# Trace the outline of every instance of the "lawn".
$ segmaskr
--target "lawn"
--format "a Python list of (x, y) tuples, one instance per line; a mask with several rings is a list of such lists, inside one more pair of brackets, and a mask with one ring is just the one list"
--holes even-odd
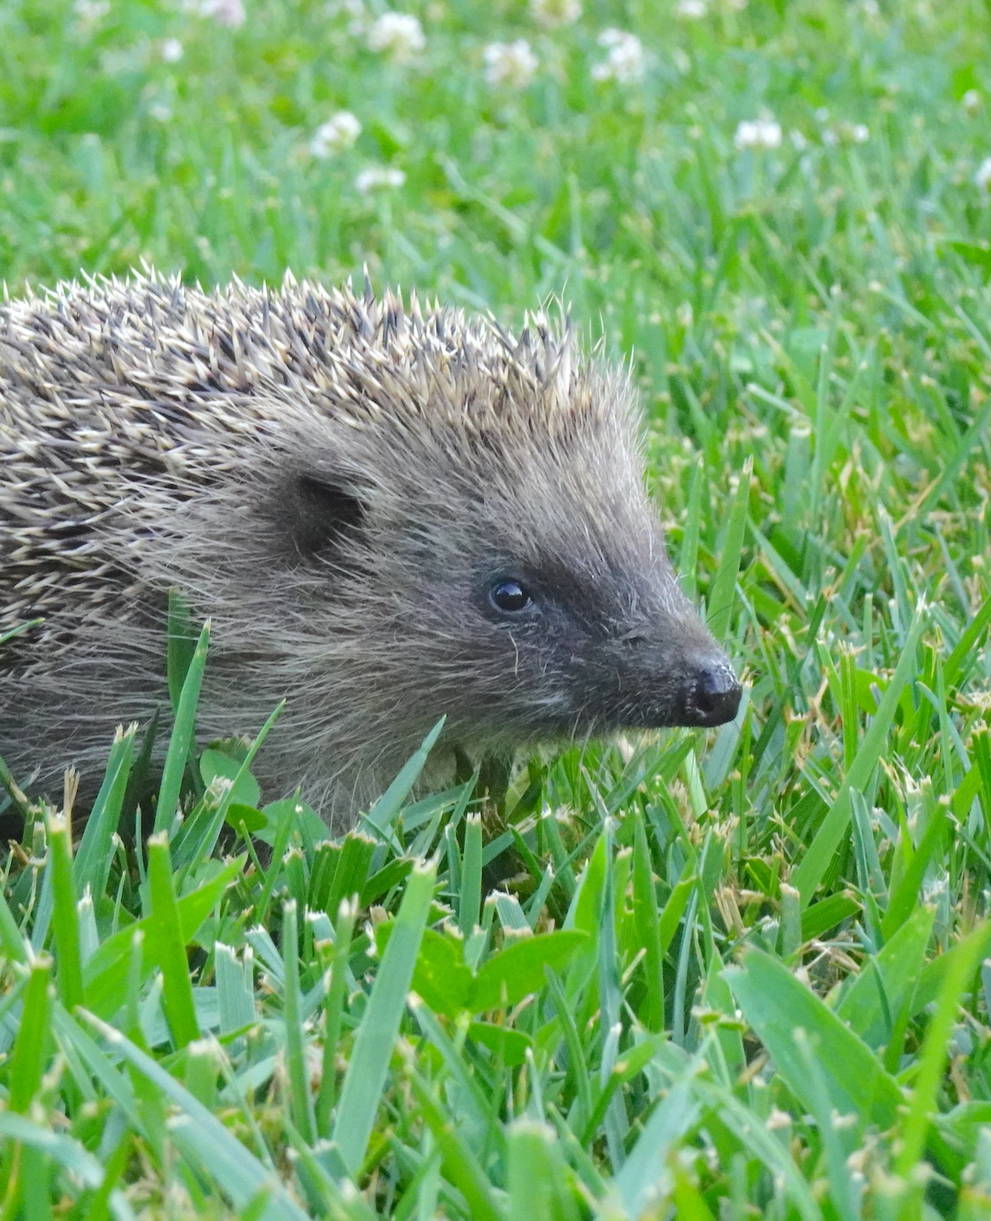
[[(0, 869), (0, 1217), (400, 1218), (975, 1219), (991, 1216), (991, 309), (991, 10), (978, 1), (412, 0), (399, 18), (371, 0), (192, 0), (188, 3), (8, 0), (0, 6), (0, 269), (10, 293), (78, 274), (119, 274), (143, 261), (203, 283), (359, 276), (493, 314), (509, 326), (551, 294), (566, 298), (583, 335), (634, 366), (647, 418), (650, 478), (677, 568), (748, 683), (737, 722), (521, 761), (501, 806), (475, 799), (470, 785), (411, 801), (420, 752), (353, 833), (330, 843), (315, 812), (256, 786), (247, 760), (187, 750), (205, 647), (172, 663), (179, 714), (158, 727), (171, 742), (150, 839), (137, 836), (128, 773), (142, 768), (142, 732), (107, 743), (107, 777), (81, 840), (57, 811), (39, 812)], [(8, 815), (31, 803), (0, 767)]]

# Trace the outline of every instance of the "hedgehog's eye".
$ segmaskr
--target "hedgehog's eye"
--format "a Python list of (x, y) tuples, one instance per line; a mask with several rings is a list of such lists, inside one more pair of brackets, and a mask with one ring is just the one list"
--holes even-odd
[(500, 579), (494, 583), (490, 589), (489, 596), (494, 607), (503, 612), (510, 613), (516, 613), (523, 610), (532, 603), (533, 599), (527, 588), (518, 581), (513, 579)]

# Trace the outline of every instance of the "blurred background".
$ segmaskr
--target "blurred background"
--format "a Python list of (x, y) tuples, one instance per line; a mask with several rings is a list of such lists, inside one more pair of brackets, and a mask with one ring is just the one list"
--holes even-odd
[(912, 282), (932, 273), (935, 257), (982, 284), (991, 256), (985, 247), (991, 139), (983, 63), (990, 24), (985, 4), (711, 0), (494, 0), (412, 0), (399, 12), (371, 0), (6, 0), (0, 9), (0, 272), (10, 287), (74, 274), (121, 271), (144, 259), (211, 284), (231, 276), (278, 281), (286, 268), (335, 281), (367, 264), (374, 280), (425, 286), (445, 297), (514, 313), (545, 293), (565, 291), (582, 317), (599, 318), (623, 346), (634, 346), (660, 389), (668, 360), (692, 364), (718, 344), (736, 373), (757, 372), (773, 358), (762, 333), (815, 350), (821, 336), (800, 329), (829, 325), (836, 291), (857, 295), (862, 335), (919, 324), (928, 304)]

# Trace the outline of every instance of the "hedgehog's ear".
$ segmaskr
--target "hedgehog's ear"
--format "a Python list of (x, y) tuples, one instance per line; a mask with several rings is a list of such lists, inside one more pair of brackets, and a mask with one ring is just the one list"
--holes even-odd
[(365, 514), (365, 505), (350, 483), (330, 476), (295, 475), (278, 515), (284, 520), (296, 554), (303, 559), (320, 556), (329, 558), (361, 529)]

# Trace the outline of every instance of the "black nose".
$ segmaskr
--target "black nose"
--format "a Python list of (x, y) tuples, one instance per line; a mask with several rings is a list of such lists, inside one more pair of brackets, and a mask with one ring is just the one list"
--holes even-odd
[(686, 724), (702, 726), (716, 726), (731, 721), (737, 714), (741, 697), (741, 687), (731, 669), (722, 660), (712, 663), (703, 664), (697, 671), (687, 694), (686, 707)]

